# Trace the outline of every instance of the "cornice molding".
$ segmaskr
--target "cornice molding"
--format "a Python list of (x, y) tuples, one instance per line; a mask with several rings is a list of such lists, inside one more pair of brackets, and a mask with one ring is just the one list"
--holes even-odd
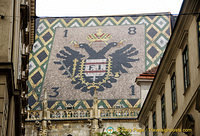
[(152, 83), (153, 82), (153, 78), (143, 78), (145, 79), (139, 78), (141, 79), (136, 79), (136, 81), (135, 81), (137, 85), (141, 85), (142, 83), (146, 84), (147, 83)]
[(158, 94), (161, 95), (162, 95), (163, 90), (164, 92), (165, 87), (165, 83), (161, 83), (161, 84), (158, 90)]
[(180, 40), (179, 41), (178, 39), (179, 43), (177, 43), (177, 47), (180, 49), (184, 49), (183, 48), (185, 44), (186, 42), (187, 44), (188, 38), (188, 30), (184, 30), (182, 34), (181, 32)]
[(152, 103), (152, 105), (150, 107), (150, 111), (151, 111), (155, 110), (156, 102), (156, 101), (155, 99)]
[(175, 59), (172, 59), (172, 61), (170, 61), (169, 68), (168, 66), (167, 73), (170, 74), (175, 67)]

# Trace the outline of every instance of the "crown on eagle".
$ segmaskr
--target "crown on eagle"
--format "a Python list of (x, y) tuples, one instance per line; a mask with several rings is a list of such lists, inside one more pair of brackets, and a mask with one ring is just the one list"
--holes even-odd
[(98, 29), (97, 33), (88, 35), (87, 38), (87, 40), (91, 42), (91, 43), (94, 42), (105, 42), (107, 45), (107, 41), (112, 37), (110, 34), (104, 33), (103, 34), (102, 29)]

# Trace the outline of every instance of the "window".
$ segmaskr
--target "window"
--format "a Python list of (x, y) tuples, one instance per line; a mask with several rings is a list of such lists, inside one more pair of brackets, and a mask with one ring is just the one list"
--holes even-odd
[(188, 47), (186, 46), (184, 50), (182, 55), (183, 57), (183, 68), (184, 82), (184, 89), (186, 90), (190, 84), (189, 75), (189, 69), (188, 54)]
[(157, 136), (157, 135), (156, 128), (157, 130), (156, 121), (156, 112), (154, 112), (152, 117), (153, 121), (153, 136)]
[(165, 96), (164, 93), (161, 99), (161, 107), (162, 121), (162, 128), (165, 129), (166, 127), (166, 117), (165, 104)]
[(198, 31), (197, 29), (198, 33), (198, 42), (199, 56), (199, 61), (200, 59), (200, 15), (197, 20), (197, 27)]
[(172, 111), (174, 114), (174, 110), (175, 111), (177, 107), (177, 103), (176, 90), (176, 79), (175, 74), (174, 72), (171, 78), (171, 87), (172, 101)]
[(145, 130), (145, 136), (149, 136), (149, 132), (148, 125), (146, 125)]

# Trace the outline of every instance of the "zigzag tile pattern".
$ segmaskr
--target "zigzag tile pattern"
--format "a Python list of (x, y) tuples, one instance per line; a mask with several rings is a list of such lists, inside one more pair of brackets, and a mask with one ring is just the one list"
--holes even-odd
[[(127, 25), (141, 24), (145, 24), (146, 35), (145, 58), (145, 69), (147, 70), (159, 64), (161, 58), (165, 49), (170, 36), (171, 32), (170, 16), (166, 15), (160, 16), (139, 16), (109, 17), (98, 17), (76, 18), (40, 18), (37, 20), (38, 22), (35, 33), (35, 41), (29, 60), (29, 78), (27, 83), (29, 88), (28, 94), (29, 100), (29, 105), (33, 110), (37, 110), (41, 109), (41, 103), (39, 99), (41, 94), (44, 77), (47, 69), (49, 57), (51, 53), (51, 49), (56, 27), (83, 27), (104, 26)], [(84, 100), (78, 101), (80, 100), (69, 101), (49, 101), (49, 105), (48, 105), (50, 109), (64, 109), (67, 107), (74, 107), (75, 109), (82, 108), (90, 108), (92, 105), (92, 100)], [(120, 105), (125, 108), (129, 107), (138, 107), (140, 104), (138, 99), (129, 99), (124, 100), (99, 100), (99, 107), (107, 108), (111, 108), (117, 105)]]

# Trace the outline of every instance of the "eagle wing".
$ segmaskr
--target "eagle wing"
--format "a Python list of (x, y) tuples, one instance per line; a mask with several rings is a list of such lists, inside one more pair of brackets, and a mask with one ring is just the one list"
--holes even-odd
[(139, 58), (133, 58), (133, 56), (137, 55), (139, 51), (134, 47), (132, 47), (132, 44), (129, 44), (124, 47), (118, 50), (117, 50), (113, 53), (108, 56), (111, 56), (112, 58), (112, 73), (114, 74), (118, 72), (119, 73), (127, 73), (126, 67), (127, 68), (131, 68), (133, 67), (131, 63), (132, 62), (139, 61)]
[[(68, 75), (68, 77), (72, 78), (73, 76), (73, 74), (75, 75), (77, 74), (77, 70), (75, 71), (76, 73), (73, 73), (73, 69), (74, 67), (74, 63), (80, 63), (81, 58), (82, 58), (85, 56), (79, 53), (79, 52), (72, 49), (67, 46), (66, 47), (65, 45), (64, 50), (60, 50), (59, 53), (56, 54), (56, 57), (60, 59), (59, 61), (54, 61), (54, 63), (60, 65), (60, 66), (59, 70), (64, 70), (63, 76), (64, 75)], [(78, 66), (79, 65), (76, 65), (76, 69)]]

